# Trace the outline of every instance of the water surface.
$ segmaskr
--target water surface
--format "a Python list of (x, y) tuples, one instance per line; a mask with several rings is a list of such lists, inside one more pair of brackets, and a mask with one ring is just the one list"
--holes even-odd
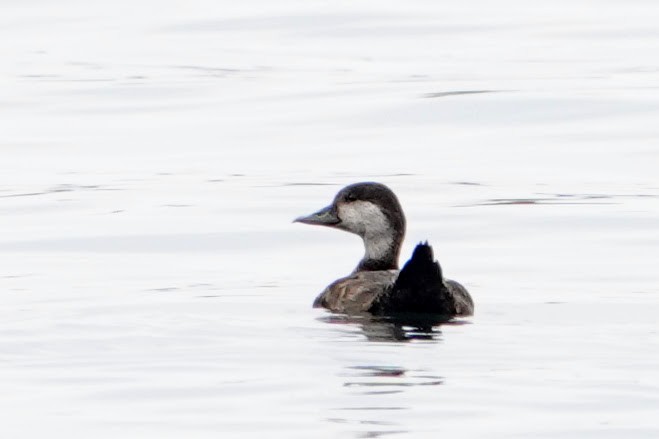
[[(0, 393), (4, 437), (339, 437), (584, 438), (657, 438), (659, 401), (659, 288), (659, 181), (658, 9), (650, 1), (557, 2), (540, 7), (515, 0), (458, 4), (375, 2), (198, 2), (80, 3), (4, 2), (0, 16), (2, 153), (0, 260)], [(341, 186), (360, 180), (380, 180), (398, 192), (409, 224), (403, 259), (418, 241), (429, 239), (447, 275), (467, 285), (477, 304), (474, 318), (419, 331), (387, 322), (347, 319), (309, 308), (314, 297), (327, 283), (351, 271), (363, 252), (357, 238), (334, 231), (291, 224), (293, 218), (326, 205)]]

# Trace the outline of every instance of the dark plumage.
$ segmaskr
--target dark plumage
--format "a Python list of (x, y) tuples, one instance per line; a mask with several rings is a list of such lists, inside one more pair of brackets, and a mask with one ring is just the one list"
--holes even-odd
[(440, 265), (434, 260), (432, 248), (426, 243), (420, 243), (416, 247), (411, 258), (399, 272), (398, 267), (398, 258), (405, 232), (405, 218), (397, 196), (386, 186), (379, 183), (365, 182), (347, 186), (336, 195), (331, 205), (315, 213), (295, 220), (302, 223), (332, 227), (359, 235), (364, 241), (365, 255), (351, 274), (330, 284), (314, 301), (314, 307), (324, 307), (336, 312), (351, 314), (369, 313), (375, 315), (418, 314), (431, 314), (448, 319), (457, 316), (473, 315), (474, 304), (467, 290), (457, 282), (444, 279)]
[(377, 315), (385, 315), (399, 313), (425, 313), (429, 312), (443, 315), (448, 317), (464, 315), (471, 315), (473, 311), (473, 303), (466, 289), (457, 282), (443, 279), (441, 267), (434, 259), (432, 248), (427, 242), (417, 245), (410, 260), (405, 264), (392, 286), (376, 297), (370, 306), (368, 311)]

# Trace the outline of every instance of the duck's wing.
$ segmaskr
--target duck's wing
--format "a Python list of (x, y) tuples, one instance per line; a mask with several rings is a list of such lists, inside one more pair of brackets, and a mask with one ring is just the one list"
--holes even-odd
[(473, 302), (466, 289), (458, 283), (450, 280), (444, 281), (439, 263), (434, 260), (432, 247), (426, 243), (420, 243), (416, 247), (411, 258), (404, 266), (391, 289), (385, 292), (374, 300), (370, 312), (377, 315), (406, 313), (423, 314), (431, 313), (449, 318), (456, 316), (465, 316), (473, 314)]
[(474, 312), (474, 302), (466, 288), (456, 281), (445, 279), (444, 283), (452, 300), (455, 304), (455, 316), (471, 316)]
[(363, 271), (354, 273), (348, 276), (335, 281), (327, 287), (315, 300), (313, 306), (316, 307), (323, 307), (335, 312), (350, 314), (357, 314), (368, 312), (376, 298), (382, 295), (387, 291), (391, 289), (398, 274), (398, 270), (384, 270), (380, 271)]

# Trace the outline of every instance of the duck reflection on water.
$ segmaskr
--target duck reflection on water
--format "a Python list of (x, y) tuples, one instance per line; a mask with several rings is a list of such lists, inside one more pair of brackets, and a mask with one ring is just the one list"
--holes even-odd
[(365, 336), (368, 341), (381, 342), (436, 341), (441, 340), (442, 333), (440, 329), (442, 325), (455, 325), (470, 324), (465, 320), (459, 320), (433, 319), (426, 315), (402, 315), (382, 317), (365, 314), (361, 315), (327, 314), (317, 319), (326, 323), (340, 325), (348, 325), (359, 328), (359, 332)]

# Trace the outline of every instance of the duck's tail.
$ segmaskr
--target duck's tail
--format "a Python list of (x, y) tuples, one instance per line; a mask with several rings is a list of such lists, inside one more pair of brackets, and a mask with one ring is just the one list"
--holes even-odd
[(443, 280), (442, 270), (438, 262), (434, 260), (432, 248), (426, 241), (417, 245), (410, 260), (404, 265), (390, 291), (375, 303), (372, 312), (377, 314), (428, 313), (451, 316), (455, 314), (454, 307), (450, 299), (448, 290)]

